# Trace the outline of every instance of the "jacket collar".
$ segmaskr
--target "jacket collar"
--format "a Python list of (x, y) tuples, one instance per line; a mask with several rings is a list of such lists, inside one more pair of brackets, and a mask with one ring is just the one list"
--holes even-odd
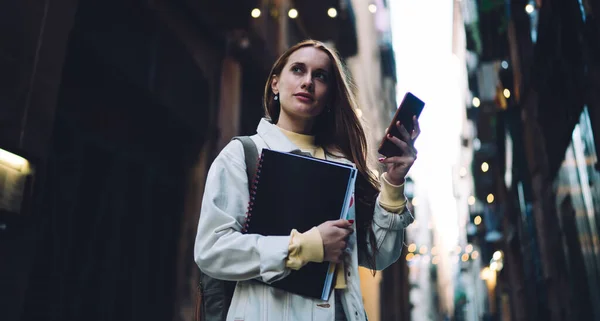
[(257, 131), (258, 135), (263, 139), (269, 149), (277, 150), (284, 152), (296, 152), (300, 151), (299, 147), (292, 143), (283, 132), (277, 128), (277, 126), (273, 124), (265, 118), (262, 118), (258, 126)]
[[(299, 147), (292, 143), (278, 127), (265, 118), (262, 118), (257, 128), (257, 133), (259, 137), (261, 137), (269, 149), (275, 150), (283, 152), (289, 152), (302, 153)], [(348, 160), (341, 156), (326, 155), (326, 159), (340, 162), (348, 164), (354, 164)]]

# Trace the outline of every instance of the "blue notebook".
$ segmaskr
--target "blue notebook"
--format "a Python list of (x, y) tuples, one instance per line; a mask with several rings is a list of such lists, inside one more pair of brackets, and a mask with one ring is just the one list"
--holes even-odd
[[(356, 179), (357, 171), (354, 166), (342, 163), (319, 159), (308, 156), (263, 149), (257, 167), (256, 176), (251, 186), (249, 207), (243, 232), (268, 236), (289, 235), (294, 228), (302, 233), (328, 220), (346, 219)], [(295, 294), (323, 300), (329, 299), (335, 275), (335, 265), (328, 262), (318, 263), (311, 262), (300, 269), (292, 272), (286, 277), (269, 285)]]

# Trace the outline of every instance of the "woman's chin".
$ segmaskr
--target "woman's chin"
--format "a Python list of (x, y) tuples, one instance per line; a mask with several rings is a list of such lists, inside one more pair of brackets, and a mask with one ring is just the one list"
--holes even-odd
[(312, 106), (302, 105), (297, 105), (299, 106), (294, 106), (293, 110), (293, 114), (297, 117), (302, 118), (312, 118), (316, 117), (322, 112), (322, 108), (320, 108)]

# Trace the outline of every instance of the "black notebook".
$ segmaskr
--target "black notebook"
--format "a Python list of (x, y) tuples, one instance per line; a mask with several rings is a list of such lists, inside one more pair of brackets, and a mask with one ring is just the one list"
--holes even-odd
[[(326, 221), (345, 218), (349, 208), (357, 172), (356, 168), (351, 165), (295, 154), (263, 149), (257, 167), (256, 176), (251, 187), (249, 207), (243, 232), (268, 236), (288, 236), (294, 228), (302, 233)], [(284, 278), (268, 285), (296, 294), (324, 300), (328, 300), (336, 266), (328, 262), (318, 263), (311, 262)]]

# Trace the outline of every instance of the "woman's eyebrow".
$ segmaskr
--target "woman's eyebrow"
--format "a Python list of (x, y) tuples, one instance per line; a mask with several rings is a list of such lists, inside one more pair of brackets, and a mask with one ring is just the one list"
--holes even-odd
[[(305, 63), (298, 61), (296, 62), (291, 63), (292, 66), (301, 66), (305, 67), (306, 65)], [(315, 71), (318, 71), (323, 72), (328, 74), (330, 72), (323, 68), (316, 68)]]

